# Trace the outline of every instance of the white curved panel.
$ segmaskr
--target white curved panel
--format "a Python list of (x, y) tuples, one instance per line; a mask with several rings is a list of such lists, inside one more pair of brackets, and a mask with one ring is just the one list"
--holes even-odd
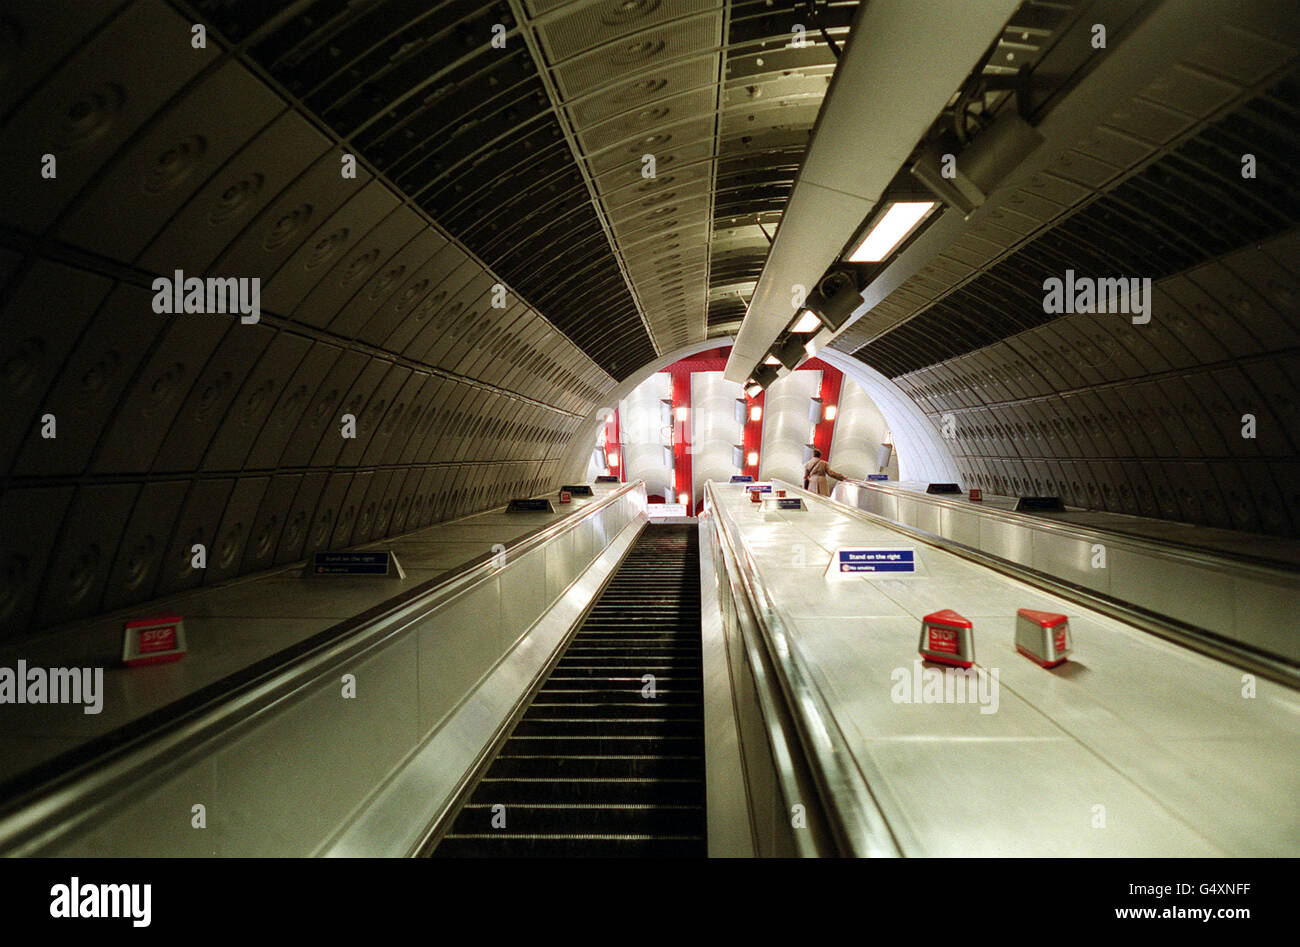
[(959, 482), (956, 465), (939, 432), (911, 398), (885, 376), (848, 355), (831, 349), (826, 349), (818, 353), (818, 357), (839, 369), (861, 386), (883, 415), (890, 428), (898, 457), (898, 478), (905, 480)]
[(744, 395), (741, 386), (726, 380), (721, 372), (696, 372), (691, 375), (692, 405), (692, 477), (695, 500), (701, 500), (704, 481), (709, 479), (726, 481), (739, 471), (733, 466), (733, 447), (742, 441), (742, 425), (736, 422), (734, 412), (734, 401)]
[(809, 415), (810, 401), (820, 390), (823, 373), (819, 370), (796, 371), (771, 384), (765, 396), (760, 464), (760, 477), (765, 480), (779, 477), (801, 483), (804, 465), (803, 452), (805, 445), (811, 442), (812, 426)]
[[(889, 433), (889, 425), (881, 411), (862, 386), (846, 375), (839, 394), (838, 412), (835, 420), (829, 460), (834, 470), (857, 479), (865, 480), (867, 476), (878, 472), (878, 451)], [(898, 478), (898, 454), (892, 450), (886, 472), (894, 479)]]

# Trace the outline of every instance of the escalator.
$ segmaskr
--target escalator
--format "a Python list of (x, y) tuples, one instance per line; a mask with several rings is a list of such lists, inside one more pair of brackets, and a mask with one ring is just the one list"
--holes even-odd
[(609, 583), (433, 853), (434, 857), (706, 856), (698, 538), (695, 525), (647, 525)]

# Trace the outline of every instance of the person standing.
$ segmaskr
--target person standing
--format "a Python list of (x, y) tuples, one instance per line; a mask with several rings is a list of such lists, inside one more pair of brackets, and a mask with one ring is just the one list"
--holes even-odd
[(819, 495), (829, 497), (832, 491), (830, 479), (843, 480), (847, 478), (831, 469), (826, 461), (822, 457), (820, 450), (813, 449), (813, 458), (805, 465), (804, 487), (813, 491)]

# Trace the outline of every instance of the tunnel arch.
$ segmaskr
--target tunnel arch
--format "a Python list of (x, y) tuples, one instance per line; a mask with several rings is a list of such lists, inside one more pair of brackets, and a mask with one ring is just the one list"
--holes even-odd
[[(949, 448), (934, 424), (896, 384), (859, 360), (831, 349), (825, 349), (817, 355), (846, 374), (862, 387), (881, 412), (893, 436), (902, 479), (954, 482), (958, 480), (957, 468)], [(599, 407), (592, 410), (580, 423), (564, 461), (563, 469), (569, 479), (580, 478), (585, 474), (592, 445), (607, 413), (631, 392), (654, 374), (683, 359), (711, 349), (730, 346), (735, 340), (731, 337), (719, 337), (684, 346), (644, 366), (622, 380), (605, 394)]]

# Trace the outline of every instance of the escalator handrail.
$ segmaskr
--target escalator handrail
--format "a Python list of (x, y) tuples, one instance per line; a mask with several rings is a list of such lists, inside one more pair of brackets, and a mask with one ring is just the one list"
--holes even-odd
[[(1100, 527), (1065, 521), (1055, 521), (1042, 516), (1034, 516), (994, 507), (976, 508), (977, 504), (957, 500), (951, 495), (921, 493), (887, 483), (864, 481), (853, 478), (843, 479), (857, 488), (869, 488), (878, 492), (1003, 521), (1020, 527), (1028, 526), (1048, 532), (1085, 540), (1099, 537), (1106, 538), (1108, 545), (1125, 546), (1146, 553), (1154, 549), (1163, 555), (1183, 560), (1198, 567), (1217, 568), (1228, 562), (1234, 568), (1262, 572), (1266, 579), (1296, 581), (1297, 568), (1286, 561), (1232, 550), (1214, 550), (1175, 539), (1160, 539), (1158, 544), (1139, 534), (1112, 527)], [(1066, 512), (1089, 512), (1083, 508), (1069, 507)]]
[(626, 483), (570, 515), (517, 537), (501, 551), (483, 555), (308, 638), (293, 649), (283, 651), (59, 756), (7, 782), (0, 790), (7, 796), (0, 809), (0, 854), (8, 854), (17, 846), (32, 847), (34, 839), (54, 832), (61, 813), (75, 812), (80, 823), (112, 799), (116, 792), (166, 765), (320, 679), (330, 669), (377, 648), (445, 604), (498, 575), (507, 566), (596, 515), (620, 499), (645, 486), (643, 480)]
[(795, 723), (805, 761), (819, 793), (828, 825), (842, 854), (857, 857), (892, 857), (902, 855), (902, 846), (858, 766), (803, 653), (790, 631), (790, 623), (773, 599), (759, 575), (756, 563), (725, 507), (716, 501), (714, 485), (710, 480), (705, 486), (706, 502), (714, 518), (714, 535), (730, 552), (738, 571), (732, 586), (743, 594), (772, 661), (787, 709)]
[[(759, 716), (765, 730), (778, 792), (788, 805), (803, 798), (801, 786), (811, 778), (806, 765), (801, 765), (802, 755), (789, 713), (784, 708), (784, 699), (779, 686), (773, 682), (767, 651), (747, 592), (738, 579), (739, 571), (735, 551), (720, 534), (714, 511), (706, 505), (700, 512), (700, 520), (706, 527), (701, 539), (717, 550), (713, 573), (714, 581), (728, 590), (739, 629), (739, 645), (752, 677)], [(803, 831), (791, 833), (796, 852), (802, 857), (818, 857), (826, 847), (819, 834)], [(751, 835), (756, 853), (762, 851), (757, 840), (760, 830), (751, 822)], [(821, 825), (810, 820), (809, 826)], [(800, 780), (801, 773), (809, 778)]]

